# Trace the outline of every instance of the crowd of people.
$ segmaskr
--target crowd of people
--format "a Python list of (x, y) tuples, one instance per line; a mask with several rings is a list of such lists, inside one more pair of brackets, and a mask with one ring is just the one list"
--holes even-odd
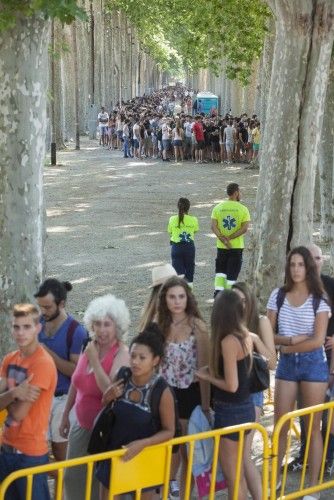
[[(12, 336), (18, 348), (4, 357), (0, 369), (0, 410), (7, 410), (0, 452), (0, 481), (16, 470), (47, 463), (49, 459), (49, 443), (55, 461), (86, 456), (96, 420), (105, 407), (112, 404), (113, 416), (112, 429), (105, 450), (124, 449), (123, 461), (130, 460), (148, 446), (166, 441), (177, 435), (186, 434), (194, 411), (199, 408), (210, 426), (219, 429), (259, 420), (264, 404), (264, 392), (251, 392), (250, 375), (255, 351), (266, 358), (269, 369), (276, 370), (274, 422), (297, 405), (301, 408), (323, 403), (334, 391), (334, 318), (334, 280), (322, 273), (323, 255), (316, 245), (295, 247), (287, 256), (284, 282), (269, 295), (266, 315), (260, 315), (254, 291), (246, 283), (238, 281), (242, 263), (244, 240), (250, 221), (249, 210), (241, 202), (240, 186), (232, 182), (226, 188), (227, 198), (212, 209), (211, 228), (216, 237), (217, 255), (215, 266), (214, 298), (209, 328), (203, 318), (193, 291), (195, 271), (195, 237), (200, 229), (197, 216), (190, 214), (190, 201), (182, 196), (177, 202), (177, 213), (171, 216), (166, 226), (171, 245), (171, 263), (152, 268), (151, 294), (142, 310), (135, 336), (129, 341), (130, 314), (124, 300), (109, 294), (94, 298), (88, 304), (81, 324), (67, 312), (67, 297), (73, 285), (50, 278), (45, 280), (35, 292), (35, 303), (14, 305), (12, 317)], [(304, 459), (306, 435), (311, 436), (307, 460), (310, 486), (317, 484), (322, 460), (325, 428), (330, 425), (330, 438), (327, 452), (328, 466), (332, 465), (334, 456), (334, 422), (322, 421), (320, 412), (312, 419), (302, 420), (302, 452), (289, 466), (294, 471)], [(246, 432), (238, 491), (238, 500), (245, 500), (248, 494), (255, 500), (263, 499), (261, 477), (251, 458), (254, 432)], [(219, 456), (230, 499), (234, 498), (240, 433), (234, 432), (221, 437)], [(169, 488), (169, 498), (184, 498), (188, 463), (187, 447), (183, 445), (173, 450)], [(86, 490), (87, 466), (65, 468), (63, 500), (83, 500)], [(110, 459), (98, 463), (93, 474), (91, 499), (108, 499), (112, 471)], [(46, 475), (38, 473), (33, 482), (33, 499), (49, 500), (50, 496)], [(24, 500), (26, 492), (26, 478), (20, 478), (11, 484), (5, 500)], [(286, 449), (286, 433), (283, 428), (280, 438), (278, 467), (281, 467)], [(159, 497), (159, 484), (142, 492), (142, 499), (149, 500)], [(304, 500), (318, 499), (317, 495), (305, 495)], [(182, 148), (174, 154), (183, 154)]]
[(250, 117), (245, 113), (237, 117), (232, 115), (231, 110), (223, 115), (218, 115), (215, 107), (207, 114), (194, 109), (196, 103), (194, 90), (187, 90), (182, 87), (174, 87), (155, 92), (151, 95), (133, 99), (127, 102), (118, 103), (109, 113), (103, 106), (97, 118), (100, 144), (112, 150), (118, 149), (122, 151), (125, 158), (158, 158), (164, 161), (182, 162), (188, 160), (198, 163), (219, 162), (229, 164), (233, 162), (256, 163), (261, 141), (261, 132), (260, 123), (256, 115)]
[[(330, 316), (334, 297), (334, 280), (320, 273), (323, 261), (321, 249), (314, 244), (308, 248), (300, 246), (290, 251), (287, 258), (284, 285), (275, 289), (269, 297), (266, 316), (259, 315), (255, 294), (246, 283), (226, 281), (215, 296), (211, 316), (211, 337), (201, 314), (191, 287), (192, 276), (180, 277), (170, 263), (152, 269), (151, 297), (142, 309), (138, 333), (129, 344), (126, 340), (130, 323), (129, 311), (124, 301), (112, 295), (98, 296), (87, 305), (82, 326), (66, 311), (67, 294), (72, 288), (70, 283), (47, 278), (35, 293), (36, 304), (17, 304), (13, 310), (12, 333), (18, 349), (4, 357), (0, 371), (0, 409), (6, 408), (8, 413), (4, 428), (0, 456), (0, 481), (15, 470), (48, 462), (47, 430), (55, 460), (85, 456), (96, 418), (105, 405), (113, 402), (114, 422), (106, 450), (125, 448), (124, 460), (130, 460), (147, 446), (168, 440), (175, 436), (178, 420), (181, 434), (186, 434), (193, 411), (199, 406), (209, 422), (217, 429), (259, 420), (264, 402), (263, 392), (251, 394), (249, 381), (253, 352), (258, 352), (266, 358), (270, 369), (276, 370), (274, 422), (298, 404), (300, 408), (323, 403), (333, 384), (334, 360), (331, 355), (333, 344), (333, 321)], [(261, 477), (251, 458), (253, 432), (246, 435), (238, 498), (246, 500), (248, 492), (254, 500), (262, 499)], [(323, 452), (321, 413), (312, 420), (304, 419), (305, 433), (312, 435), (308, 457), (309, 485), (317, 485)], [(239, 434), (235, 432), (221, 438), (220, 461), (227, 484), (229, 499), (233, 497), (236, 480)], [(184, 498), (188, 456), (186, 447), (182, 446), (173, 453), (170, 477), (170, 498)], [(85, 497), (87, 466), (66, 468), (64, 476), (64, 500), (81, 500)], [(107, 500), (110, 481), (110, 461), (98, 462), (93, 478), (91, 499)], [(33, 498), (50, 499), (46, 477), (41, 474), (33, 480)], [(26, 480), (20, 479), (12, 483), (6, 498), (24, 500)], [(282, 463), (286, 447), (286, 433), (282, 431), (279, 452), (279, 468)], [(190, 205), (181, 198), (179, 204), (183, 225)], [(149, 500), (157, 495), (157, 486), (143, 491), (142, 498)], [(334, 422), (331, 427), (328, 459), (333, 460)], [(160, 386), (157, 409), (152, 408), (152, 393)], [(130, 367), (129, 375), (120, 378), (116, 375), (124, 367)], [(279, 348), (279, 360), (276, 368), (276, 349)], [(311, 500), (319, 496), (308, 496), (303, 499)]]

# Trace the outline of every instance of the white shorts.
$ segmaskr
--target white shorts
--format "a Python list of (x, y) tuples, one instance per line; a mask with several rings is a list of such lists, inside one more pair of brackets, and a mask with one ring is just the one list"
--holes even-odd
[(229, 142), (227, 141), (225, 145), (226, 151), (229, 152), (233, 152), (234, 150), (234, 142)]
[(60, 435), (59, 430), (65, 406), (67, 399), (67, 394), (53, 398), (49, 422), (48, 439), (52, 442), (58, 443), (67, 442), (67, 439), (65, 439)]

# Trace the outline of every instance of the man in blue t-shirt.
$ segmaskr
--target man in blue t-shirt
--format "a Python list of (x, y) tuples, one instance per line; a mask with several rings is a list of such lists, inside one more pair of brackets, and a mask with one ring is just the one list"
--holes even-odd
[(68, 282), (61, 282), (55, 279), (47, 279), (41, 285), (35, 296), (42, 313), (41, 324), (42, 322), (42, 329), (39, 335), (39, 341), (52, 357), (56, 365), (58, 377), (51, 411), (49, 427), (49, 437), (51, 442), (53, 454), (56, 460), (65, 460), (66, 456), (67, 441), (59, 435), (59, 428), (66, 401), (71, 379), (73, 373), (81, 351), (84, 340), (87, 338), (87, 333), (84, 327), (77, 322), (73, 317), (66, 312), (65, 307), (67, 296), (67, 292), (72, 289), (72, 285)]

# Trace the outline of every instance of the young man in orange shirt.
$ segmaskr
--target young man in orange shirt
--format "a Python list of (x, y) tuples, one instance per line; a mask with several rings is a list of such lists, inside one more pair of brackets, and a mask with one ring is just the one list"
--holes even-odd
[[(0, 368), (0, 409), (6, 408), (8, 413), (3, 432), (0, 454), (0, 483), (12, 472), (25, 468), (44, 464), (48, 462), (48, 455), (47, 434), (49, 417), (52, 401), (57, 379), (57, 372), (53, 359), (38, 342), (38, 337), (41, 327), (39, 320), (40, 312), (37, 307), (31, 304), (17, 304), (13, 309), (12, 334), (18, 349), (5, 356)], [(32, 496), (33, 500), (50, 500), (46, 474), (41, 474), (34, 477)], [(22, 478), (15, 481), (8, 489), (5, 498), (9, 500), (24, 500), (26, 496), (26, 479)]]

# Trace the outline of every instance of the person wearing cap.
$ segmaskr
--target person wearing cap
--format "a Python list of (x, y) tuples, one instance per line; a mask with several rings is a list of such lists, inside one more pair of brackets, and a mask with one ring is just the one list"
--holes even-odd
[(170, 236), (172, 265), (179, 275), (183, 274), (189, 285), (192, 289), (195, 267), (195, 255), (194, 234), (199, 230), (199, 226), (197, 217), (188, 214), (190, 207), (190, 201), (186, 198), (179, 198), (177, 205), (178, 209), (178, 214), (170, 217), (167, 230)]
[(149, 324), (155, 320), (157, 308), (158, 297), (160, 289), (166, 280), (173, 276), (178, 276), (176, 271), (170, 263), (155, 267), (152, 270), (152, 283), (149, 287), (151, 291), (150, 297), (142, 310), (139, 323), (139, 330), (140, 332), (144, 331)]

